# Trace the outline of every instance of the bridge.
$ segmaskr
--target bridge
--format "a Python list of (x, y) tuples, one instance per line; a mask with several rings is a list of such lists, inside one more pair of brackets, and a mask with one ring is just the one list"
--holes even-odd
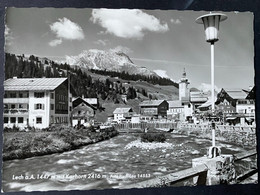
[(249, 170), (247, 170), (237, 176), (235, 169), (236, 164), (244, 159), (252, 157), (256, 157), (257, 153), (255, 149), (245, 152), (247, 153), (241, 153), (234, 155), (223, 155), (210, 159), (208, 157), (204, 157), (193, 159), (192, 163), (192, 167), (184, 170), (158, 177), (123, 187), (127, 189), (134, 188), (139, 188), (158, 187), (171, 186), (190, 179), (194, 180), (192, 185), (206, 185), (229, 184), (235, 184), (240, 183), (258, 172), (258, 168), (254, 167)]

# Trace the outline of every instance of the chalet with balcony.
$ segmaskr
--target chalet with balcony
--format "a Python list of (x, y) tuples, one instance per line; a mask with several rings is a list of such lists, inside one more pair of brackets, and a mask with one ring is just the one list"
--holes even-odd
[(78, 125), (82, 125), (86, 123), (94, 123), (94, 118), (96, 109), (97, 108), (90, 104), (80, 97), (78, 97), (72, 102), (73, 108), (71, 115), (72, 117), (72, 125), (74, 126)]
[(129, 119), (131, 122), (131, 117), (134, 113), (132, 108), (128, 107), (129, 108), (116, 108), (113, 113), (114, 115), (114, 121), (116, 121), (118, 123), (126, 122), (128, 121), (129, 123)]
[(169, 108), (169, 103), (165, 100), (147, 100), (149, 101), (144, 101), (140, 103), (140, 113), (142, 116), (153, 117), (150, 119), (155, 119), (166, 118), (167, 116), (167, 111)]
[(223, 110), (223, 112), (225, 115), (227, 120), (235, 120), (240, 117), (240, 123), (243, 124), (247, 121), (248, 124), (254, 121), (255, 117), (255, 106), (254, 91), (254, 87), (252, 90), (246, 91), (248, 90), (236, 89), (222, 89), (218, 95), (217, 98), (216, 105), (218, 105), (219, 109)]
[(17, 78), (15, 77), (4, 81), (4, 88), (5, 92), (3, 101), (4, 105), (4, 127), (11, 127), (16, 126), (22, 128), (29, 126), (41, 129), (47, 127), (51, 124), (70, 124), (69, 116), (72, 109), (72, 94), (68, 91), (71, 91), (68, 82), (67, 78)]

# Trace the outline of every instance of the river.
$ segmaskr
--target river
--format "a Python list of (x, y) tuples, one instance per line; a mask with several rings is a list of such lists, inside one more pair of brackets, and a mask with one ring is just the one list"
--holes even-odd
[[(140, 135), (136, 134), (122, 134), (111, 139), (83, 147), (79, 149), (67, 152), (18, 160), (12, 160), (3, 162), (3, 176), (2, 187), (4, 192), (19, 191), (38, 191), (61, 190), (79, 190), (98, 189), (121, 188), (126, 185), (145, 180), (169, 173), (174, 172), (191, 167), (191, 159), (201, 157), (207, 153), (207, 149), (211, 144), (210, 140), (195, 138), (197, 137), (182, 136), (168, 133), (166, 143), (171, 144), (171, 147), (152, 149), (144, 149), (133, 147), (129, 149), (129, 143), (138, 140)], [(216, 141), (216, 145), (221, 147), (223, 154), (232, 154), (245, 151), (247, 150), (237, 146)]]

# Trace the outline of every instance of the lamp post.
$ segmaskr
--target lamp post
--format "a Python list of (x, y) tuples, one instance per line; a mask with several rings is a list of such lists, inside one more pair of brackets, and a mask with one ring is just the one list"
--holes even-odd
[[(204, 26), (204, 27), (206, 38), (205, 36), (207, 43), (208, 41), (211, 45), (211, 102), (212, 114), (214, 113), (215, 109), (214, 87), (214, 43), (219, 40), (218, 38), (219, 24), (222, 20), (223, 21), (227, 19), (227, 17), (225, 14), (217, 13), (211, 13), (209, 14), (203, 15), (199, 17), (196, 19), (196, 23), (205, 25)], [(215, 125), (216, 124), (212, 123), (212, 147), (215, 147)]]

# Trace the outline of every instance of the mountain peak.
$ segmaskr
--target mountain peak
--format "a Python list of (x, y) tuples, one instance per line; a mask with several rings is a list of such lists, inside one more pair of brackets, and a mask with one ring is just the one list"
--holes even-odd
[(78, 66), (82, 68), (91, 69), (103, 70), (120, 72), (124, 71), (129, 73), (130, 74), (139, 74), (147, 76), (158, 76), (152, 71), (151, 71), (144, 67), (141, 67), (137, 65), (135, 65), (128, 55), (121, 51), (108, 50), (108, 51), (101, 50), (95, 49), (89, 49), (91, 50), (86, 50), (82, 51), (79, 55), (75, 56), (66, 56), (66, 63), (71, 65)]

